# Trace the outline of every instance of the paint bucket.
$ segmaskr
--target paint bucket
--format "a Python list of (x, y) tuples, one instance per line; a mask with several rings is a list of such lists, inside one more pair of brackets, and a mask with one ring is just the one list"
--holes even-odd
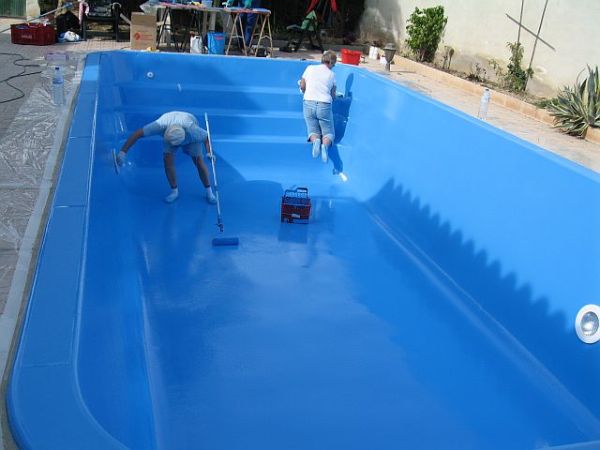
[(345, 49), (341, 49), (342, 59), (342, 63), (347, 64), (355, 65), (359, 65), (360, 60), (362, 53), (361, 51), (357, 51)]
[(225, 34), (220, 32), (209, 32), (207, 41), (208, 53), (211, 54), (224, 54), (225, 44)]

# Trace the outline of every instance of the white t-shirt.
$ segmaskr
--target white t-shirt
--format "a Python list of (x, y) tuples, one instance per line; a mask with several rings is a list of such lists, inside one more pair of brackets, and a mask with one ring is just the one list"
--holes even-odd
[(191, 143), (199, 143), (204, 141), (207, 136), (207, 132), (199, 126), (195, 117), (191, 113), (177, 111), (173, 111), (164, 114), (155, 121), (148, 124), (143, 127), (144, 136), (156, 135), (157, 134), (163, 135), (166, 129), (172, 125), (177, 125), (182, 127), (185, 131), (186, 136), (181, 145), (187, 145)]
[(331, 90), (336, 85), (334, 73), (324, 64), (320, 64), (318, 65), (309, 65), (306, 69), (302, 76), (306, 83), (306, 89), (304, 95), (304, 100), (332, 103)]

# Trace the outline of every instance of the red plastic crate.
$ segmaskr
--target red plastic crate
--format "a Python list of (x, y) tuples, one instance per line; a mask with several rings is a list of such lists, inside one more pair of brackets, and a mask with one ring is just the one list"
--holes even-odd
[(55, 31), (53, 27), (48, 25), (35, 23), (22, 23), (20, 24), (15, 24), (11, 25), (11, 41), (13, 44), (36, 45), (49, 45), (54, 44), (56, 40)]
[(307, 224), (309, 220), (311, 205), (311, 201), (308, 193), (308, 189), (304, 187), (300, 187), (298, 188), (285, 190), (281, 204), (281, 222), (296, 223), (300, 223)]
[(347, 64), (355, 65), (359, 65), (362, 53), (361, 51), (356, 51), (343, 48), (341, 51), (342, 58), (342, 63)]

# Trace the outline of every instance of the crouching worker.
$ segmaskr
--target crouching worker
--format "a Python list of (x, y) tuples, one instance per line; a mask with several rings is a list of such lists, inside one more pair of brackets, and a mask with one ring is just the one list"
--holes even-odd
[(177, 148), (182, 147), (184, 152), (190, 156), (197, 169), (200, 179), (206, 191), (206, 199), (208, 203), (215, 204), (216, 200), (210, 185), (209, 172), (202, 158), (201, 145), (204, 141), (208, 158), (214, 158), (208, 137), (207, 131), (200, 127), (195, 117), (189, 113), (177, 111), (173, 111), (164, 114), (156, 120), (133, 132), (126, 141), (117, 155), (117, 162), (120, 166), (125, 162), (127, 153), (139, 138), (159, 134), (163, 136), (163, 159), (166, 176), (172, 191), (163, 199), (168, 203), (172, 203), (177, 199), (179, 194), (177, 184), (174, 155)]
[(321, 154), (322, 162), (328, 163), (328, 151), (335, 139), (334, 122), (332, 107), (332, 102), (336, 95), (336, 83), (335, 76), (332, 70), (336, 63), (337, 59), (335, 52), (328, 50), (322, 56), (320, 65), (309, 65), (304, 72), (298, 83), (304, 95), (303, 111), (308, 133), (308, 141), (312, 143), (312, 157), (316, 158)]

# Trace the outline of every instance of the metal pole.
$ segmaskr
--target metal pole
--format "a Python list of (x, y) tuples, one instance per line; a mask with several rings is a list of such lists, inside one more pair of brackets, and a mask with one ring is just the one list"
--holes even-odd
[[(532, 35), (534, 38), (536, 35), (536, 33), (530, 30), (526, 26), (522, 25), (520, 25), (521, 29)], [(556, 49), (542, 38), (538, 36), (539, 41), (547, 46), (551, 49), (555, 51)], [(518, 25), (519, 25), (519, 21), (515, 19), (510, 16), (511, 15), (505, 14), (507, 18), (508, 18), (513, 22)]]
[(529, 66), (528, 68), (531, 69), (531, 67), (535, 53), (541, 30), (544, 19), (545, 14), (548, 2), (548, 0), (546, 0), (538, 29), (535, 39)]
[(521, 5), (519, 23), (518, 32), (517, 43), (520, 43), (520, 38), (522, 22), (523, 13), (524, 5), (524, 0), (521, 0)]
[[(548, 0), (546, 0), (545, 3), (537, 33), (535, 38), (534, 45), (528, 68), (528, 72), (530, 72), (536, 49), (544, 18), (548, 2)], [(527, 74), (525, 85), (525, 89), (527, 88), (527, 84), (529, 79), (529, 75)]]
[(66, 3), (60, 6), (55, 9), (29, 20), (28, 22), (31, 21), (37, 20), (43, 17), (51, 14), (63, 9), (68, 8), (73, 6), (73, 3), (69, 2)]
[[(59, 6), (59, 7), (48, 12), (35, 17), (30, 19), (26, 20), (26, 23), (28, 23), (36, 21), (48, 15), (55, 13), (55, 12), (63, 9), (68, 8), (73, 6), (73, 3), (69, 2), (63, 5)], [(9, 30), (11, 30), (11, 26), (7, 28), (2, 30), (0, 30), (0, 33), (3, 33)]]

